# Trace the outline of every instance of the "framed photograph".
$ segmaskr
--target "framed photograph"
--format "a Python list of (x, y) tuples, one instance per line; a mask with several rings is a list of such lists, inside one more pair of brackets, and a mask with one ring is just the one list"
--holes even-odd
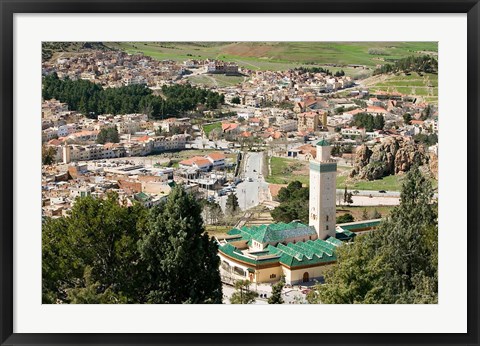
[(478, 345), (478, 215), (479, 20), (479, 1), (242, 1), (122, 2), (0, 1), (2, 28), (0, 89), (2, 145), (1, 166), (1, 345), (112, 344), (132, 345), (203, 344), (423, 344)]

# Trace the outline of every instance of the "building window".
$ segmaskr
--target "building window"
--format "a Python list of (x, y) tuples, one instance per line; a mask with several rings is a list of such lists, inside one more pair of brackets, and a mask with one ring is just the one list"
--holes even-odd
[(328, 232), (329, 228), (328, 225), (326, 225), (326, 229)]
[(272, 279), (276, 278), (276, 274), (271, 274), (270, 277), (270, 279)]
[(326, 222), (330, 221), (329, 220), (329, 216), (327, 214), (326, 216)]

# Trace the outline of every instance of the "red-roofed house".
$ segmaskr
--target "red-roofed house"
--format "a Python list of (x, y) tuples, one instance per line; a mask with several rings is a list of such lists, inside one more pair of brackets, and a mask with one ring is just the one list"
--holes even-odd
[(384, 108), (376, 106), (368, 106), (367, 109), (367, 113), (385, 114), (388, 113)]
[(208, 171), (212, 166), (212, 165), (211, 161), (204, 157), (199, 156), (195, 156), (195, 157), (179, 162), (179, 167), (188, 169), (191, 168), (197, 169), (203, 171)]
[(235, 133), (239, 131), (239, 124), (233, 123), (222, 123), (222, 132), (225, 133)]
[(226, 158), (224, 154), (219, 152), (215, 152), (207, 155), (206, 157), (212, 164), (214, 169), (215, 168), (221, 168), (225, 166), (225, 158)]

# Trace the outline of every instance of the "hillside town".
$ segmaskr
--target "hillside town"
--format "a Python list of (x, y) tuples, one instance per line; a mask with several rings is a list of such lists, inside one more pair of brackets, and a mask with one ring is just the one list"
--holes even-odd
[[(213, 59), (159, 60), (140, 53), (131, 54), (118, 50), (93, 50), (74, 54), (63, 54), (42, 63), (42, 75), (55, 75), (61, 80), (92, 82), (105, 90), (134, 86), (145, 88), (151, 94), (168, 102), (164, 86), (190, 85), (195, 77), (213, 78), (218, 75), (239, 78), (235, 85), (193, 86), (209, 90), (222, 96), (223, 103), (215, 108), (199, 103), (192, 109), (157, 116), (148, 106), (134, 113), (96, 114), (73, 109), (66, 100), (43, 99), (41, 108), (42, 130), (42, 218), (55, 219), (69, 216), (78, 198), (89, 196), (104, 200), (111, 191), (116, 193), (122, 206), (130, 207), (138, 204), (148, 208), (164, 203), (177, 185), (207, 203), (202, 215), (205, 225), (211, 230), (223, 227), (224, 233), (214, 235), (220, 249), (222, 282), (245, 278), (256, 284), (272, 283), (285, 276), (287, 286), (301, 285), (295, 294), (302, 300), (311, 289), (301, 286), (311, 284), (324, 275), (323, 266), (336, 262), (335, 249), (356, 236), (377, 228), (380, 217), (355, 217), (345, 223), (331, 223), (339, 214), (334, 210), (340, 206), (376, 207), (400, 205), (400, 190), (351, 187), (395, 176), (404, 176), (418, 163), (429, 179), (438, 180), (438, 106), (414, 95), (390, 91), (372, 90), (358, 79), (338, 68), (293, 68), (281, 71), (248, 69), (234, 62)], [(319, 221), (314, 208), (327, 208), (311, 196), (318, 191), (310, 181), (310, 221), (308, 227), (298, 220), (262, 227), (260, 223), (276, 221), (268, 214), (283, 204), (278, 192), (295, 179), (276, 177), (276, 165), (282, 163), (284, 175), (304, 175), (304, 186), (319, 172), (319, 189), (332, 195), (325, 221)], [(324, 168), (333, 176), (334, 185), (322, 185)], [(302, 258), (316, 264), (310, 273), (303, 269)], [(270, 271), (258, 271), (264, 261), (273, 263)], [(277, 241), (264, 240), (268, 232), (275, 235)], [(288, 261), (295, 262), (288, 271), (282, 270)], [(266, 286), (264, 294), (269, 295), (272, 289)], [(218, 205), (221, 211), (216, 211), (212, 204)], [(232, 214), (232, 205), (239, 210)]]

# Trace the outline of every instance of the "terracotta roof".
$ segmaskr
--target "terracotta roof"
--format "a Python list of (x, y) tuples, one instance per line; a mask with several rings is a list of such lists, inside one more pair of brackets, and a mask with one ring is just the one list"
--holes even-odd
[(410, 123), (413, 124), (422, 125), (424, 122), (425, 121), (419, 120), (411, 120)]
[(356, 109), (352, 110), (344, 113), (352, 115), (356, 115), (360, 113), (365, 112), (365, 109)]
[(384, 108), (376, 106), (371, 106), (367, 107), (367, 112), (380, 113), (387, 113), (387, 112)]
[(62, 144), (64, 142), (58, 139), (51, 139), (53, 140), (48, 141), (48, 145), (52, 145), (57, 146)]
[(223, 123), (222, 126), (222, 131), (230, 131), (236, 129), (239, 125), (235, 123)]
[(207, 159), (203, 157), (197, 156), (196, 156), (189, 159), (181, 161), (179, 164), (189, 166), (195, 165), (200, 166), (207, 166), (211, 164), (211, 162)]
[(206, 156), (210, 157), (210, 158), (215, 161), (217, 160), (221, 160), (226, 158), (224, 154), (219, 152), (213, 152), (215, 153), (211, 153)]
[(148, 141), (151, 137), (150, 137), (146, 135), (144, 136), (143, 136), (137, 139), (138, 142), (144, 142)]

